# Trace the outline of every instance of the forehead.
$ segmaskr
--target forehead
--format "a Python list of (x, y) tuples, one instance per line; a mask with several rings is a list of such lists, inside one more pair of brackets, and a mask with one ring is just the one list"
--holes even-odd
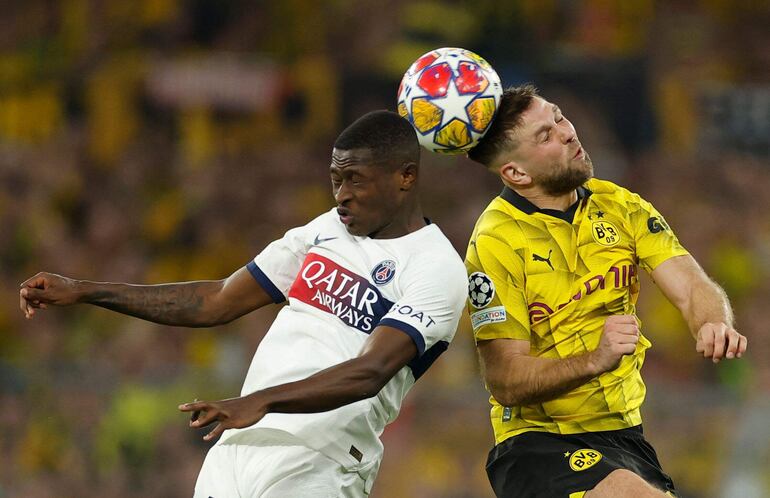
[(554, 113), (557, 108), (554, 104), (539, 97), (534, 97), (531, 104), (523, 114), (522, 112), (522, 128), (534, 127), (539, 126), (542, 121), (553, 118)]
[(342, 150), (334, 148), (332, 152), (332, 159), (330, 168), (332, 171), (355, 170), (377, 165), (381, 162), (377, 160), (373, 152), (369, 149), (356, 149)]

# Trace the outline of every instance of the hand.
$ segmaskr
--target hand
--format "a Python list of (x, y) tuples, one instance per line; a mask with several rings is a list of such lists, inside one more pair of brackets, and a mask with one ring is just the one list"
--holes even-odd
[(701, 326), (697, 334), (696, 345), (696, 351), (703, 354), (703, 358), (711, 358), (714, 363), (718, 363), (723, 357), (728, 359), (741, 358), (747, 347), (747, 338), (725, 323), (718, 322), (716, 323), (706, 323)]
[(198, 428), (207, 426), (216, 421), (220, 422), (202, 439), (209, 441), (218, 437), (227, 429), (249, 427), (263, 418), (267, 412), (267, 408), (262, 402), (258, 392), (245, 396), (212, 402), (200, 401), (179, 405), (179, 410), (183, 412), (193, 412), (189, 426), (193, 428)]
[(32, 318), (36, 309), (45, 309), (48, 304), (58, 305), (60, 306), (73, 304), (77, 302), (79, 295), (76, 287), (77, 281), (69, 278), (54, 274), (42, 272), (30, 278), (21, 284), (20, 295), (20, 307), (26, 318)]
[(637, 320), (634, 315), (613, 315), (606, 319), (598, 348), (591, 353), (593, 362), (598, 370), (598, 374), (613, 370), (618, 367), (623, 356), (635, 353), (640, 334)]

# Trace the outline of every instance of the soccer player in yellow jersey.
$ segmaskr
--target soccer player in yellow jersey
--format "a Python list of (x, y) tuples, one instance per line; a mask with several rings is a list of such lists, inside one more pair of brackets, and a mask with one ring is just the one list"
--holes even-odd
[(727, 297), (685, 250), (659, 212), (638, 195), (608, 181), (593, 179), (593, 166), (573, 127), (558, 106), (541, 98), (534, 87), (527, 85), (506, 90), (492, 128), (468, 156), (501, 177), (505, 189), (481, 214), (469, 244), (466, 261), (469, 278), (469, 311), (492, 407), (491, 418), (496, 440), (486, 465), (489, 478), (497, 497), (632, 498), (676, 496), (672, 481), (661, 469), (654, 450), (643, 437), (640, 410), (646, 391), (640, 372), (650, 341), (641, 333), (635, 307), (639, 291), (638, 273), (641, 266), (686, 319), (696, 343), (695, 351), (715, 361), (742, 357), (748, 341), (733, 328), (733, 317)]

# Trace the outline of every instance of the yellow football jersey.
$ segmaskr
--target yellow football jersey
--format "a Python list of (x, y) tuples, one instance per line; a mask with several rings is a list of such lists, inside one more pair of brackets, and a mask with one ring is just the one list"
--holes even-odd
[[(687, 253), (662, 217), (651, 204), (638, 195), (607, 181), (592, 179), (578, 189), (578, 201), (565, 212), (538, 208), (508, 187), (492, 201), (479, 218), (468, 247), (466, 264), (469, 275), (469, 311), (476, 341), (501, 338), (529, 340), (531, 356), (559, 359), (582, 354), (597, 348), (606, 318), (614, 314), (634, 314), (639, 290), (638, 267), (651, 271), (666, 259)], [(497, 443), (525, 431), (543, 431), (555, 433), (575, 433), (621, 429), (641, 424), (640, 407), (647, 391), (640, 375), (646, 349), (652, 344), (641, 334), (635, 353), (624, 357), (617, 369), (605, 373), (556, 399), (535, 405), (503, 407), (491, 396), (491, 417)]]

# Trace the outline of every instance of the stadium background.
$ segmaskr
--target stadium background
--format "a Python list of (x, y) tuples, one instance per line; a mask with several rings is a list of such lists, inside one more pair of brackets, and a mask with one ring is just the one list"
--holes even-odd
[[(374, 1), (61, 0), (4, 1), (0, 33), (0, 435), (0, 497), (188, 497), (207, 447), (176, 410), (179, 401), (236, 395), (255, 346), (277, 309), (263, 310), (220, 329), (189, 330), (158, 326), (90, 307), (45, 311), (27, 323), (18, 309), (18, 283), (44, 269), (82, 278), (150, 283), (227, 276), (273, 239), (331, 205), (327, 173), (331, 141), (357, 115), (376, 108), (392, 108), (400, 75), (419, 54), (438, 46), (460, 46), (477, 51), (491, 62), (507, 85), (532, 80), (571, 117), (601, 176), (624, 183), (656, 204), (685, 244), (732, 297), (740, 330), (750, 338), (747, 359), (713, 366), (698, 358), (682, 321), (645, 277), (639, 313), (654, 344), (643, 370), (650, 392), (644, 412), (646, 431), (685, 497), (755, 497), (770, 496), (770, 344), (766, 316), (770, 293), (770, 16), (766, 2), (718, 0), (656, 0)], [(450, 350), (418, 384), (386, 436), (386, 455), (373, 497), (476, 498), (492, 496), (482, 468), (492, 436), (467, 319)], [(425, 210), (444, 229), (462, 255), (476, 216), (499, 190), (498, 181), (467, 160), (424, 153)]]

